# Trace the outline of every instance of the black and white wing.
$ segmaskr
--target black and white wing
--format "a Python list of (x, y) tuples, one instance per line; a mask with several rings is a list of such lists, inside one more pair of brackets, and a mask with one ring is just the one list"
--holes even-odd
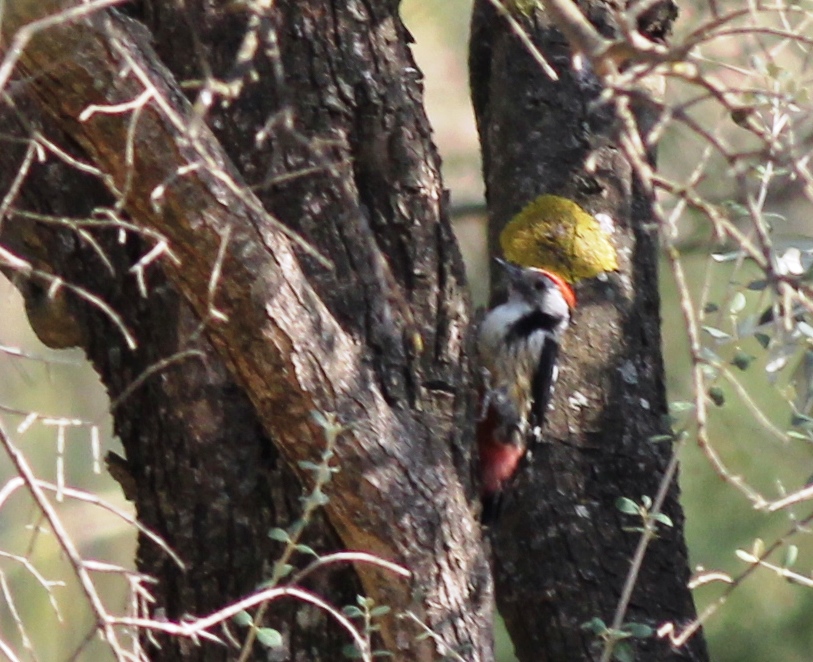
[(531, 394), (530, 429), (534, 436), (538, 438), (546, 420), (549, 405), (558, 374), (557, 364), (559, 345), (557, 341), (549, 335), (543, 345), (538, 364), (531, 385)]

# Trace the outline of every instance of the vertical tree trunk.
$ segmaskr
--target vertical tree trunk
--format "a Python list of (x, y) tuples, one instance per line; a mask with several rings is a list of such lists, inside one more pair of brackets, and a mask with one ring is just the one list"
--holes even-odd
[[(498, 606), (507, 623), (520, 660), (558, 662), (600, 659), (602, 643), (582, 625), (595, 618), (611, 624), (639, 536), (624, 530), (642, 523), (615, 508), (619, 496), (640, 502), (643, 495), (654, 498), (671, 458), (670, 446), (649, 440), (667, 431), (657, 283), (657, 233), (651, 222), (651, 200), (644, 192), (618, 145), (620, 124), (611, 105), (598, 102), (603, 86), (585, 59), (577, 66), (566, 40), (540, 7), (529, 16), (513, 14), (557, 73), (558, 82), (547, 75), (489, 0), (476, 0), (472, 24), (470, 60), (472, 95), (482, 143), (491, 249), (497, 251), (499, 233), (511, 217), (540, 194), (551, 193), (574, 200), (590, 212), (612, 216), (621, 270), (606, 281), (584, 282), (577, 290), (579, 303), (562, 348), (562, 368), (543, 442), (535, 447), (506, 504), (494, 536), (495, 576)], [(666, 622), (683, 622), (696, 616), (688, 584), (689, 572), (676, 479), (671, 484), (663, 511), (675, 522), (672, 528), (663, 527), (647, 551), (625, 621), (657, 627)], [(677, 652), (661, 639), (634, 639), (638, 660), (707, 660), (702, 637), (697, 637)], [(610, 2), (578, 2), (603, 36), (614, 34)]]

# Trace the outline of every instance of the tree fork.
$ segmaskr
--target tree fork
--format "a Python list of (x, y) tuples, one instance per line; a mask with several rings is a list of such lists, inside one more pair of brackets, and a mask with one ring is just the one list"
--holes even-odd
[[(407, 583), (370, 567), (357, 567), (367, 595), (399, 612), (408, 612), (433, 630), (435, 637), (416, 644), (413, 637), (424, 632), (407, 618), (384, 620), (383, 642), (402, 659), (429, 659), (458, 650), (469, 659), (491, 660), (491, 582), (472, 509), (465, 441), (472, 427), (466, 349), (468, 307), (459, 260), (445, 214), (443, 196), (416, 80), (402, 77), (414, 67), (406, 48), (407, 35), (389, 3), (368, 3), (374, 15), (364, 21), (344, 8), (325, 13), (323, 3), (297, 2), (275, 15), (287, 82), (313, 86), (302, 105), (290, 107), (300, 135), (317, 141), (325, 117), (337, 113), (336, 100), (347, 105), (337, 116), (350, 123), (335, 133), (333, 166), (326, 169), (323, 157), (308, 165), (327, 178), (322, 205), (299, 197), (296, 207), (280, 195), (272, 216), (244, 183), (251, 173), (239, 174), (215, 137), (203, 124), (189, 130), (195, 115), (136, 24), (109, 10), (52, 25), (47, 31), (33, 33), (19, 61), (27, 93), (91, 157), (134, 222), (165, 237), (179, 264), (165, 259), (161, 267), (171, 285), (205, 325), (206, 336), (290, 465), (318, 458), (325, 439), (309, 414), (314, 410), (335, 413), (348, 429), (336, 451), (341, 470), (332, 482), (326, 511), (346, 547), (364, 549), (408, 566), (414, 577)], [(336, 33), (320, 23), (339, 17), (342, 28), (370, 40), (370, 57), (351, 64), (374, 69), (373, 77), (355, 69), (344, 74), (359, 81), (373, 80), (380, 89), (336, 85), (358, 97), (319, 99), (325, 82), (298, 69), (296, 46), (304, 41), (342, 61), (359, 51), (320, 41)], [(3, 17), (5, 44), (26, 24), (70, 6), (63, 2), (42, 2), (34, 6), (14, 5)], [(350, 252), (322, 229), (335, 227), (340, 239), (362, 238)], [(304, 245), (286, 227), (293, 217), (308, 238)], [(365, 315), (359, 316), (355, 292), (364, 292)], [(373, 58), (376, 49), (394, 47), (395, 53)], [(318, 256), (328, 257), (334, 270), (326, 269)], [(383, 73), (378, 61), (392, 64)], [(106, 111), (126, 103), (117, 114)]]

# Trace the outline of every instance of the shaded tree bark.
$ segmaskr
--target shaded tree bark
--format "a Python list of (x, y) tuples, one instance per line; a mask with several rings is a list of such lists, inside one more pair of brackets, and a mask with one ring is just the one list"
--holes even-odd
[[(53, 157), (27, 175), (15, 207), (77, 218), (102, 205), (126, 216), (140, 230), (118, 245), (118, 229), (88, 229), (94, 239), (13, 213), (3, 228), (2, 242), (41, 271), (17, 274), (36, 331), (53, 345), (82, 345), (116, 400), (116, 428), (126, 448), (125, 483), (131, 480), (139, 518), (177, 549), (187, 566), (183, 573), (142, 541), (138, 568), (158, 578), (158, 606), (172, 618), (209, 611), (250, 590), (268, 574), (275, 550), (266, 533), (271, 522), (287, 523), (299, 492), (292, 474), (279, 466), (275, 447), (308, 491), (313, 476), (298, 463), (318, 461), (325, 441), (310, 411), (333, 412), (348, 429), (335, 449), (340, 470), (329, 485), (326, 523), (314, 532), (318, 550), (363, 549), (405, 565), (413, 575), (406, 582), (370, 565), (355, 568), (364, 592), (399, 615), (384, 619), (381, 642), (401, 659), (429, 659), (457, 652), (472, 660), (491, 659), (491, 581), (477, 523), (470, 507), (468, 308), (460, 259), (452, 237), (417, 74), (394, 3), (277, 2), (269, 13), (240, 13), (209, 3), (144, 3), (131, 11), (149, 25), (160, 62), (142, 25), (109, 9), (33, 31), (13, 80), (16, 107), (6, 109), (4, 127), (26, 138), (45, 130), (63, 149), (99, 168), (101, 177), (82, 175)], [(322, 620), (298, 618), (288, 611), (288, 653), (313, 659), (336, 659), (337, 637)], [(71, 5), (57, 1), (9, 7), (1, 27), (6, 45), (26, 24)], [(214, 646), (164, 641), (160, 659), (223, 659), (232, 655)], [(165, 238), (172, 254), (147, 267), (148, 296), (141, 299), (132, 268), (158, 238)], [(340, 604), (361, 589), (353, 575), (317, 577), (317, 588)], [(49, 273), (101, 297), (121, 319), (52, 284)], [(3, 180), (12, 183), (21, 160), (7, 162)], [(191, 86), (192, 105), (180, 94), (178, 82)], [(120, 327), (124, 326), (137, 342), (134, 350)], [(113, 114), (105, 108), (130, 103)]]
[[(549, 78), (489, 0), (475, 2), (470, 45), (470, 71), (473, 101), (481, 137), (489, 214), (489, 245), (498, 252), (498, 235), (509, 219), (538, 195), (551, 193), (571, 199), (593, 214), (603, 212), (613, 218), (621, 271), (604, 282), (585, 282), (578, 287), (579, 304), (562, 349), (562, 367), (544, 443), (536, 447), (519, 478), (494, 537), (496, 597), (521, 660), (599, 660), (602, 642), (582, 625), (595, 618), (611, 624), (639, 537), (623, 529), (642, 523), (618, 511), (614, 503), (622, 495), (640, 503), (642, 494), (654, 498), (671, 459), (671, 447), (649, 440), (668, 431), (660, 331), (657, 267), (657, 231), (652, 221), (652, 202), (619, 145), (620, 125), (613, 104), (598, 102), (604, 86), (586, 57), (577, 65), (567, 40), (540, 4), (530, 15), (514, 14), (560, 79)], [(688, 585), (689, 571), (677, 483), (672, 481), (663, 510), (675, 523), (649, 545), (625, 620), (657, 628), (665, 622), (682, 623), (696, 616)], [(635, 639), (636, 660), (707, 660), (705, 644), (701, 635), (676, 651), (664, 639)], [(613, 16), (623, 3), (595, 1), (577, 3), (602, 36), (612, 38), (617, 32)], [(657, 39), (667, 34), (675, 13), (672, 3), (661, 3), (661, 8), (642, 17), (641, 31)], [(649, 121), (643, 108), (637, 119), (644, 128)]]

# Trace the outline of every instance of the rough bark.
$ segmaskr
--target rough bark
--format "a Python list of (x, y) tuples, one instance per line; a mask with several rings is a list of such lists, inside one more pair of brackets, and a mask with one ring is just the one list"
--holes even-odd
[[(612, 105), (598, 103), (601, 81), (585, 62), (578, 72), (566, 39), (541, 9), (530, 17), (516, 16), (558, 75), (558, 83), (545, 74), (489, 0), (475, 2), (470, 45), (470, 71), (473, 101), (482, 143), (491, 248), (499, 251), (497, 237), (507, 221), (536, 196), (550, 192), (573, 200), (592, 213), (604, 212), (614, 218), (620, 270), (605, 282), (588, 282), (577, 287), (579, 303), (562, 349), (562, 367), (544, 442), (534, 449), (505, 506), (493, 543), (497, 600), (521, 660), (556, 661), (599, 660), (601, 643), (581, 625), (596, 617), (611, 623), (639, 536), (623, 529), (641, 524), (616, 510), (615, 501), (623, 495), (639, 503), (642, 495), (654, 497), (671, 455), (670, 445), (649, 441), (667, 430), (657, 282), (657, 233), (651, 221), (651, 203), (618, 145), (618, 122)], [(660, 528), (660, 537), (649, 545), (626, 620), (657, 627), (666, 622), (683, 623), (696, 615), (688, 584), (689, 570), (677, 484), (673, 481), (663, 511), (674, 521), (674, 528)], [(706, 660), (708, 655), (701, 635), (675, 651), (662, 639), (635, 640), (636, 660)], [(577, 3), (603, 36), (614, 33), (609, 3), (595, 1)], [(657, 15), (659, 38), (668, 28), (669, 12)]]
[[(164, 236), (177, 260), (163, 259), (150, 276), (150, 297), (140, 301), (127, 269), (143, 252), (137, 241), (102, 243), (115, 269), (108, 275), (75, 237), (45, 227), (7, 224), (3, 240), (44, 270), (105, 296), (140, 343), (133, 355), (112, 321), (68, 294), (61, 311), (36, 278), (20, 283), (33, 311), (40, 304), (40, 329), (73, 328), (56, 342), (84, 345), (115, 397), (155, 361), (192, 346), (204, 354), (175, 364), (131, 394), (113, 413), (124, 442), (139, 516), (180, 550), (190, 569), (182, 576), (141, 545), (140, 569), (160, 577), (159, 604), (173, 617), (221, 606), (267, 574), (267, 525), (276, 517), (268, 493), (294, 498), (300, 490), (274, 477), (275, 446), (307, 488), (311, 478), (297, 463), (319, 460), (324, 436), (309, 414), (314, 410), (333, 413), (349, 428), (337, 447), (338, 472), (331, 483), (326, 513), (344, 547), (369, 551), (408, 566), (413, 578), (406, 582), (367, 565), (356, 568), (367, 595), (431, 627), (435, 638), (416, 640), (424, 631), (410, 618), (389, 618), (383, 623), (382, 642), (401, 659), (428, 659), (457, 650), (472, 660), (491, 659), (491, 582), (472, 509), (467, 446), (471, 424), (466, 347), (468, 311), (461, 264), (448, 224), (436, 157), (423, 111), (419, 78), (406, 46), (408, 36), (391, 3), (327, 3), (314, 1), (278, 2), (267, 15), (242, 14), (206, 3), (146, 4), (135, 12), (150, 25), (160, 62), (142, 26), (110, 9), (33, 34), (20, 59), (15, 88), (69, 139), (69, 147), (103, 172), (116, 204), (139, 226)], [(96, 181), (65, 191), (75, 177), (47, 164), (26, 183), (27, 199), (52, 212), (86, 213), (71, 194), (87, 193), (87, 208), (106, 198)], [(204, 94), (190, 107), (177, 84), (202, 75), (240, 87), (240, 95), (208, 108)], [(28, 22), (69, 5), (54, 1), (8, 7), (3, 19), (4, 44)], [(163, 650), (161, 659), (222, 659), (222, 650), (192, 651), (188, 643)], [(140, 108), (80, 117), (86, 108), (131, 102), (150, 89)], [(253, 24), (260, 46), (246, 63), (236, 54)], [(307, 659), (335, 659), (338, 650), (328, 642)], [(312, 647), (291, 634), (290, 652), (301, 656)], [(319, 546), (329, 550), (338, 545), (328, 530)], [(345, 579), (344, 597), (356, 589)]]
[[(200, 321), (155, 268), (147, 276), (149, 296), (142, 297), (128, 268), (146, 252), (144, 243), (131, 235), (123, 246), (117, 239), (118, 229), (110, 228), (92, 233), (114, 271), (109, 271), (96, 252), (72, 232), (12, 215), (2, 233), (3, 245), (28, 258), (37, 267), (94, 292), (119, 313), (139, 344), (133, 351), (118, 331), (94, 306), (80, 304), (64, 293), (50, 300), (44, 283), (14, 275), (24, 295), (29, 318), (37, 334), (51, 346), (81, 345), (99, 373), (113, 404), (114, 430), (125, 448), (126, 459), (108, 455), (110, 469), (136, 507), (139, 520), (151, 530), (159, 533), (186, 564), (182, 570), (151, 541), (141, 535), (136, 559), (139, 570), (159, 580), (151, 589), (158, 601), (152, 608), (175, 620), (187, 614), (207, 614), (249, 593), (271, 575), (271, 565), (281, 548), (266, 535), (273, 525), (287, 526), (299, 516), (301, 486), (265, 433), (243, 390), (237, 386), (208, 342), (200, 335)], [(64, 164), (50, 163), (33, 169), (15, 207), (59, 217), (89, 218), (93, 207), (113, 202), (97, 182)], [(348, 637), (327, 618), (314, 618), (310, 609), (288, 602), (274, 605), (266, 620), (285, 635), (285, 653), (307, 648), (315, 659), (330, 660)], [(221, 647), (158, 636), (162, 660), (226, 660), (234, 656)], [(307, 587), (342, 604), (353, 603), (361, 588), (352, 571), (319, 574)], [(308, 526), (303, 541), (322, 554), (344, 549), (336, 533), (319, 517)], [(7, 151), (8, 176), (19, 165), (25, 145), (18, 144), (19, 158)], [(13, 127), (13, 118), (6, 116), (2, 126), (6, 132)], [(34, 109), (26, 108), (25, 116), (31, 121)]]

